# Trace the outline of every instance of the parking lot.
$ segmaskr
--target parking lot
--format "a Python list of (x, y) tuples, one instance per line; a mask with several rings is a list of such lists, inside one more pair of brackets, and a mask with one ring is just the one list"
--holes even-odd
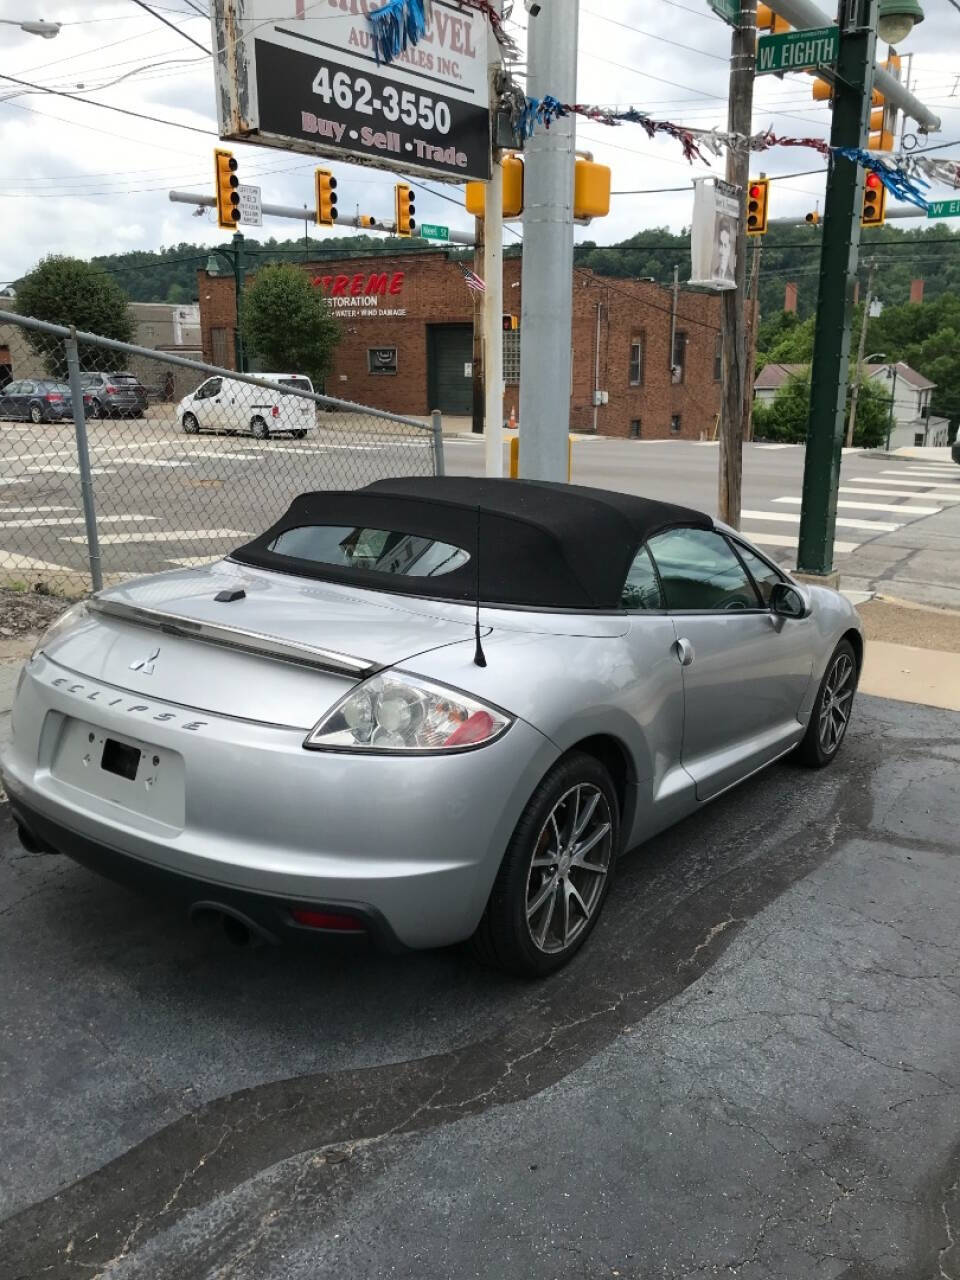
[(524, 984), (475, 967), (459, 950), (401, 956), (232, 949), (220, 931), (196, 931), (176, 908), (135, 896), (58, 857), (27, 855), (15, 841), (7, 807), (0, 804), (0, 951), (5, 993), (0, 1113), (0, 1275), (11, 1280), (50, 1276), (315, 1280), (319, 1276), (647, 1277), (960, 1278), (960, 1088), (957, 812), (960, 716), (864, 697), (837, 765), (819, 774), (780, 764), (625, 859), (599, 931), (569, 968), (542, 984)]

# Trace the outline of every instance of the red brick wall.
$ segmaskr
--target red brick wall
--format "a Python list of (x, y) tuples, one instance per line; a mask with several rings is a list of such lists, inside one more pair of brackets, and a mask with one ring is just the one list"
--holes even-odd
[[(712, 431), (720, 405), (720, 384), (713, 378), (715, 345), (720, 321), (719, 298), (681, 290), (677, 328), (687, 334), (685, 378), (680, 385), (672, 385), (669, 367), (672, 291), (648, 282), (607, 279), (579, 269), (574, 275), (573, 380), (571, 403), (571, 430), (592, 430), (597, 304), (602, 306), (600, 334), (600, 388), (609, 393), (609, 404), (597, 410), (599, 433), (627, 437), (633, 419), (641, 419), (643, 437), (669, 437), (672, 414), (681, 416), (681, 437), (692, 438)], [(403, 309), (406, 315), (343, 317), (343, 335), (327, 385), (327, 393), (391, 411), (421, 416), (428, 413), (427, 326), (431, 324), (470, 324), (474, 317), (474, 295), (467, 289), (459, 268), (437, 252), (387, 258), (364, 258), (304, 266), (314, 278), (327, 279), (326, 294), (337, 287), (349, 296), (355, 285), (365, 293), (371, 275), (386, 273), (389, 287), (397, 273), (403, 272), (402, 284), (380, 299), (380, 309)], [(233, 326), (234, 291), (232, 278), (197, 275), (204, 357), (213, 358), (213, 328)], [(521, 260), (507, 259), (504, 265), (504, 311), (521, 314)], [(367, 348), (397, 346), (398, 376), (369, 374)], [(629, 386), (630, 343), (635, 332), (645, 336), (644, 382), (640, 387)], [(503, 416), (520, 403), (517, 385), (506, 386)]]

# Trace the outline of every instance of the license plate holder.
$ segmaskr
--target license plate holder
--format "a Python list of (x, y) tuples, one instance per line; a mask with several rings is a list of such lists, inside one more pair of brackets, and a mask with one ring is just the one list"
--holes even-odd
[(101, 759), (101, 768), (105, 771), (130, 781), (135, 781), (140, 764), (142, 753), (139, 748), (109, 737), (105, 739)]

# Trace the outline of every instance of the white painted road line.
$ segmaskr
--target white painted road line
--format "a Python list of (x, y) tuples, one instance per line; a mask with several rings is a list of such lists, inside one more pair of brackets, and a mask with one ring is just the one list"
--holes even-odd
[(841, 485), (838, 492), (851, 494), (860, 497), (874, 496), (891, 497), (900, 497), (906, 499), (918, 499), (925, 502), (947, 503), (960, 502), (960, 492), (938, 492), (934, 491), (916, 492), (912, 490), (881, 488), (871, 488), (855, 487), (848, 485)]
[[(743, 530), (743, 534), (747, 539), (761, 546), (785, 547), (796, 548), (798, 541), (797, 537), (770, 533), (763, 531), (749, 531)], [(853, 542), (837, 541), (834, 544), (834, 551), (838, 554), (850, 554), (862, 544)]]
[(82, 572), (60, 564), (56, 564), (0, 550), (0, 569), (47, 573), (69, 574)]
[[(42, 475), (53, 474), (79, 475), (79, 467), (59, 466), (35, 467), (36, 466), (27, 468), (28, 474), (38, 474)], [(95, 475), (110, 475), (114, 474), (114, 470), (93, 466), (90, 472)]]
[[(931, 478), (923, 480), (915, 479), (880, 479), (857, 476), (849, 478), (852, 483), (869, 485), (878, 483), (889, 486), (902, 486), (905, 490), (919, 488), (923, 489), (941, 486), (942, 482)], [(960, 493), (960, 485), (957, 492)], [(883, 473), (888, 475), (892, 473)]]
[(129, 458), (115, 457), (111, 460), (114, 466), (127, 465), (131, 466), (165, 468), (171, 469), (189, 467), (194, 464), (189, 461), (178, 461), (137, 458)]
[[(929, 473), (915, 469), (911, 469), (906, 472), (902, 470), (892, 470), (880, 472), (881, 476), (892, 476), (905, 477), (898, 482), (905, 483), (936, 483), (951, 482), (949, 474), (945, 476), (940, 473)], [(960, 485), (960, 475), (955, 475), (952, 482)], [(894, 481), (885, 481), (883, 483), (894, 483)]]
[(789, 443), (761, 443), (754, 446), (757, 450), (774, 450), (793, 449), (800, 448), (801, 444)]
[[(871, 521), (853, 518), (836, 518), (837, 527), (876, 532), (894, 532), (901, 528), (902, 524), (879, 521)], [(741, 514), (743, 521), (766, 520), (799, 524), (801, 520), (801, 514), (792, 512), (771, 512), (751, 510), (744, 510)]]
[(29, 477), (24, 477), (20, 478), (0, 478), (0, 485), (16, 485), (29, 483)]
[[(899, 504), (890, 504), (854, 501), (839, 499), (837, 505), (845, 509), (885, 512), (911, 516), (925, 516), (939, 514), (943, 508), (936, 506), (916, 506), (905, 503)], [(780, 497), (773, 500), (778, 503), (801, 506), (803, 500), (799, 497)]]
[[(52, 527), (76, 525), (82, 525), (86, 522), (83, 517), (58, 517), (54, 516), (26, 519), (9, 522), (4, 521), (0, 526), (0, 532), (4, 529), (23, 529), (37, 527)], [(135, 514), (131, 515), (119, 515), (97, 516), (97, 525), (103, 525), (139, 521), (157, 521), (160, 517)]]
[[(101, 545), (136, 543), (175, 542), (184, 542), (225, 538), (240, 538), (249, 540), (253, 535), (247, 532), (228, 529), (216, 529), (212, 530), (187, 530), (147, 531), (127, 533), (106, 534), (99, 539)], [(86, 543), (86, 537), (68, 536), (58, 539), (62, 542), (71, 543)]]
[(11, 514), (33, 514), (45, 512), (75, 512), (80, 509), (75, 505), (39, 505), (35, 506), (11, 507), (0, 507), (0, 516)]

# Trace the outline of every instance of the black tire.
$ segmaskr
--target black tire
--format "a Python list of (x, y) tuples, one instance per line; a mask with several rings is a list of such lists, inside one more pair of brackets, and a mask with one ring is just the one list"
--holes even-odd
[(829, 660), (816, 697), (806, 732), (796, 750), (796, 759), (809, 768), (823, 768), (830, 764), (836, 756), (844, 739), (852, 711), (859, 673), (855, 651), (849, 640), (840, 641)]
[(188, 412), (183, 415), (182, 422), (183, 431), (187, 434), (199, 434), (199, 423), (194, 414)]
[(43, 410), (41, 406), (37, 404), (31, 404), (29, 410), (29, 419), (34, 425), (38, 425), (44, 422), (45, 418)]
[(102, 403), (96, 398), (92, 401), (90, 415), (94, 419), (99, 420), (103, 419), (105, 415)]
[[(579, 951), (595, 927), (611, 885), (620, 842), (619, 809), (616, 793), (608, 772), (593, 756), (571, 751), (552, 768), (536, 788), (519, 821), (504, 856), (480, 925), (470, 942), (472, 952), (481, 962), (524, 977), (543, 977), (562, 967)], [(572, 814), (573, 796), (585, 796), (584, 810), (599, 792), (599, 797), (583, 833), (590, 840), (608, 823), (608, 830), (586, 849), (604, 870), (588, 870), (585, 865), (563, 866), (571, 851), (567, 839), (573, 833), (564, 814)], [(573, 904), (577, 899), (590, 908), (586, 916)], [(574, 885), (576, 897), (568, 895), (567, 880)], [(569, 941), (558, 935), (564, 933), (569, 925)], [(543, 941), (539, 944), (534, 934), (543, 933)], [(560, 816), (555, 824), (550, 819), (559, 812)], [(533, 905), (542, 898), (542, 908)]]
[(258, 416), (251, 420), (251, 430), (254, 437), (261, 440), (269, 437), (269, 429), (265, 421), (262, 417)]
[(292, 433), (295, 439), (304, 439), (308, 433), (305, 430), (297, 430)]

